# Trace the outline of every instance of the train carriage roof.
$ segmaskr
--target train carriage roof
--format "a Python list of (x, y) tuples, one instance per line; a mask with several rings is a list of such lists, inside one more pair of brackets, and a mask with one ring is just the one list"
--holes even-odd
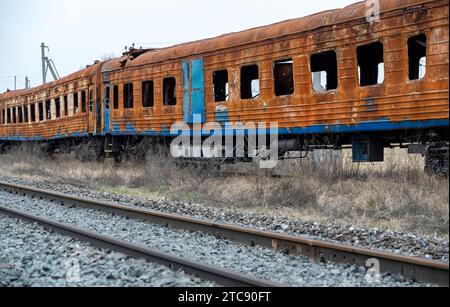
[[(189, 57), (196, 54), (201, 54), (218, 50), (236, 47), (251, 43), (292, 35), (298, 33), (305, 32), (324, 27), (331, 26), (359, 19), (366, 18), (367, 7), (365, 1), (353, 4), (342, 9), (332, 10), (314, 14), (306, 17), (294, 19), (266, 26), (256, 28), (240, 32), (227, 34), (214, 38), (206, 39), (190, 43), (186, 43), (146, 53), (130, 62), (126, 67), (132, 67), (179, 58)], [(381, 13), (384, 13), (400, 9), (436, 2), (432, 0), (381, 0), (380, 5)]]
[(2, 94), (0, 92), (0, 100), (6, 100), (22, 96), (32, 95), (41, 92), (49, 90), (55, 87), (63, 85), (81, 79), (90, 77), (94, 75), (98, 69), (101, 64), (98, 63), (76, 72), (52, 82), (47, 83), (40, 86), (28, 89), (23, 89), (14, 91), (6, 92)]
[[(235, 33), (226, 34), (215, 38), (211, 38), (189, 43), (182, 44), (160, 49), (144, 50), (145, 52), (136, 51), (140, 54), (130, 61), (130, 56), (126, 54), (124, 56), (94, 65), (53, 82), (48, 83), (35, 88), (8, 92), (0, 95), (0, 99), (4, 100), (23, 95), (27, 95), (46, 90), (82, 78), (94, 75), (97, 69), (101, 66), (103, 72), (115, 71), (119, 70), (123, 67), (134, 68), (144, 65), (161, 62), (173, 59), (189, 57), (196, 54), (202, 54), (213, 51), (241, 46), (247, 44), (276, 38), (313, 30), (328, 26), (340, 24), (354, 20), (365, 18), (367, 9), (365, 1), (353, 4), (342, 9), (332, 10), (314, 14), (306, 17), (290, 20), (270, 25)], [(382, 13), (435, 2), (437, 0), (381, 0), (380, 4)]]

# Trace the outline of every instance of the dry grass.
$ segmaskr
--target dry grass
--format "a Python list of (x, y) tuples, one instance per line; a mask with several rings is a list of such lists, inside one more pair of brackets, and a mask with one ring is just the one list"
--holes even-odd
[[(0, 156), (0, 169), (2, 176), (18, 176), (30, 179), (86, 186), (105, 191), (143, 196), (153, 199), (157, 199), (163, 196), (179, 201), (201, 203), (216, 207), (236, 209), (245, 212), (257, 212), (270, 215), (275, 214), (305, 220), (349, 223), (365, 227), (377, 227), (428, 235), (435, 235), (448, 238), (449, 226), (449, 196), (448, 181), (426, 176), (423, 172), (423, 162), (421, 157), (405, 155), (403, 151), (387, 151), (387, 162), (379, 164), (351, 164), (347, 152), (342, 159), (327, 159), (318, 165), (311, 160), (283, 162), (275, 172), (288, 173), (297, 177), (275, 178), (253, 167), (252, 175), (225, 175), (208, 166), (199, 167), (181, 166), (161, 153), (152, 155), (146, 164), (140, 164), (125, 162), (120, 165), (112, 163), (82, 163), (71, 157), (58, 157), (55, 161), (44, 157), (32, 147), (21, 147), (8, 154)], [(244, 168), (239, 164), (238, 169)]]

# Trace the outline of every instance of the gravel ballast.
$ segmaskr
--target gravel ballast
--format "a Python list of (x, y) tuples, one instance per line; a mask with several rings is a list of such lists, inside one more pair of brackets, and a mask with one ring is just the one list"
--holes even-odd
[(0, 214), (0, 287), (147, 287), (204, 287), (213, 286), (213, 283), (193, 278), (181, 272), (175, 272), (165, 267), (142, 260), (129, 258), (125, 255), (107, 250), (95, 248), (89, 244), (77, 241), (69, 237), (51, 233), (39, 226), (10, 218)]
[(164, 198), (158, 201), (149, 200), (142, 197), (101, 192), (84, 187), (78, 187), (71, 185), (37, 182), (25, 179), (0, 176), (0, 180), (9, 183), (35, 187), (36, 188), (104, 201), (135, 207), (143, 208), (193, 217), (194, 218), (246, 227), (251, 227), (268, 231), (273, 231), (306, 238), (338, 243), (343, 243), (359, 247), (368, 248), (410, 256), (426, 258), (447, 263), (449, 262), (449, 240), (433, 237), (423, 237), (412, 234), (376, 229), (364, 229), (348, 225), (333, 223), (325, 224), (291, 219), (281, 216), (268, 216), (257, 213), (241, 213), (239, 209), (217, 208), (197, 204), (174, 202), (169, 201)]
[(70, 207), (70, 208), (49, 202), (11, 194), (4, 192), (0, 192), (0, 203), (4, 206), (24, 211), (61, 222), (137, 244), (159, 249), (165, 252), (191, 260), (219, 267), (290, 286), (387, 286), (394, 287), (417, 286), (425, 286), (420, 284), (404, 280), (400, 277), (387, 275), (383, 277), (380, 283), (371, 283), (366, 280), (366, 268), (327, 263), (316, 263), (305, 257), (297, 257), (284, 255), (265, 248), (244, 246), (210, 236), (200, 232), (192, 233), (180, 230), (176, 230), (147, 222), (131, 220), (121, 216), (116, 216), (93, 210)]

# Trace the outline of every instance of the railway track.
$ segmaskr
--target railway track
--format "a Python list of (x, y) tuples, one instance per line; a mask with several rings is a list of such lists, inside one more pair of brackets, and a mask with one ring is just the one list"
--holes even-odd
[[(127, 217), (133, 219), (148, 221), (153, 223), (190, 231), (200, 231), (218, 237), (253, 246), (261, 246), (289, 254), (306, 256), (316, 261), (327, 261), (352, 265), (365, 266), (375, 260), (380, 264), (380, 273), (388, 273), (401, 275), (405, 278), (415, 280), (419, 282), (428, 283), (444, 286), (449, 286), (449, 264), (425, 259), (394, 254), (368, 249), (354, 247), (347, 245), (306, 239), (293, 236), (224, 224), (215, 223), (171, 214), (114, 204), (47, 191), (40, 190), (33, 188), (0, 182), (0, 189), (7, 192), (46, 200), (64, 205), (93, 209)], [(132, 256), (140, 255), (147, 259), (155, 261), (177, 268), (182, 268), (187, 272), (214, 281), (215, 269), (209, 267), (201, 272), (195, 272), (196, 265), (186, 266), (185, 260), (177, 259), (166, 260), (162, 259), (160, 253), (150, 250), (142, 254), (143, 249), (123, 242), (117, 242), (120, 243), (111, 249), (123, 252)], [(95, 234), (87, 233), (76, 236), (92, 243), (110, 244), (107, 241), (115, 241), (110, 238), (102, 241)], [(47, 221), (42, 221), (43, 226), (50, 228), (64, 226), (61, 231), (71, 231), (74, 236), (74, 229), (63, 225), (49, 226), (44, 225)], [(9, 209), (0, 207), (0, 212), (5, 212), (9, 215), (18, 213), (25, 219), (32, 218), (20, 212), (7, 213)], [(242, 286), (244, 282), (236, 282), (221, 280), (219, 284)], [(275, 286), (264, 282), (258, 286)], [(134, 247), (138, 249), (127, 251), (127, 247)], [(260, 281), (251, 279), (254, 283)]]
[(170, 255), (154, 249), (143, 247), (123, 241), (82, 229), (16, 210), (9, 208), (0, 205), (0, 213), (12, 218), (14, 218), (37, 224), (49, 231), (55, 232), (75, 238), (81, 241), (89, 243), (96, 247), (103, 248), (122, 253), (132, 258), (143, 259), (166, 266), (173, 270), (182, 270), (184, 273), (207, 280), (212, 281), (220, 285), (228, 287), (278, 287), (282, 286), (279, 284), (228, 271), (208, 265), (201, 264)]

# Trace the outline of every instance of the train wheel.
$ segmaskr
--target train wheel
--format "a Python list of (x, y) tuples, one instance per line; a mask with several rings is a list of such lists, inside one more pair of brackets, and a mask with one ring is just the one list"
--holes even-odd
[(428, 147), (425, 157), (425, 171), (428, 175), (433, 176), (441, 176), (449, 178), (449, 147), (448, 143), (436, 143), (438, 144), (433, 144)]

